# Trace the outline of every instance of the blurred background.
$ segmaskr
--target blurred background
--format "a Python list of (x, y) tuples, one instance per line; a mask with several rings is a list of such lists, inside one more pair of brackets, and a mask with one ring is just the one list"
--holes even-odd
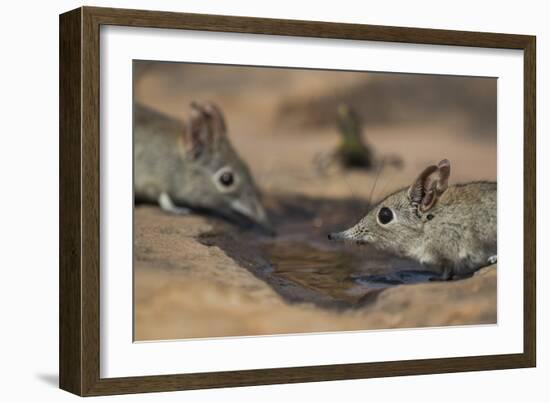
[[(387, 73), (350, 72), (152, 62), (142, 61), (135, 65), (135, 100), (185, 120), (191, 101), (213, 101), (223, 109), (229, 128), (229, 136), (239, 153), (249, 164), (261, 187), (267, 191), (285, 192), (290, 191), (330, 197), (350, 197), (349, 185), (368, 198), (369, 189), (363, 173), (351, 172), (347, 178), (348, 185), (341, 180), (328, 181), (316, 174), (315, 158), (326, 156), (335, 150), (340, 141), (337, 124), (338, 106), (347, 105), (359, 115), (363, 126), (362, 135), (378, 160), (388, 155), (402, 160), (402, 175), (387, 169), (381, 173), (380, 182), (387, 192), (404, 185), (423, 167), (445, 158), (450, 159), (453, 165), (452, 181), (496, 179), (496, 103), (497, 79), (485, 78)], [(381, 186), (377, 193), (382, 196)]]

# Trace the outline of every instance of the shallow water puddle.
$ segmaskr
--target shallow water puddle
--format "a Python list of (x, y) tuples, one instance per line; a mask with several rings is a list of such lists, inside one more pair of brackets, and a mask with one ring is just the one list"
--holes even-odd
[(278, 278), (295, 285), (323, 295), (333, 300), (345, 302), (352, 305), (364, 301), (367, 296), (373, 292), (390, 287), (403, 284), (411, 284), (429, 281), (435, 274), (423, 271), (418, 266), (411, 262), (382, 255), (369, 248), (359, 248), (351, 245), (329, 249), (304, 241), (300, 242), (276, 241), (262, 245), (262, 249), (269, 264), (269, 272), (265, 279), (270, 282)]

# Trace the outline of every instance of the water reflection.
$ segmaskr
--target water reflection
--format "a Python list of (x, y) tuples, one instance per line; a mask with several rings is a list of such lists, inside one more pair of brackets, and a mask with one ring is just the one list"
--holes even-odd
[(263, 244), (262, 248), (269, 263), (271, 278), (280, 278), (311, 291), (319, 293), (338, 301), (344, 301), (352, 305), (364, 300), (369, 293), (382, 289), (403, 284), (413, 284), (432, 280), (436, 274), (421, 270), (419, 266), (412, 262), (383, 255), (371, 248), (347, 247), (340, 247), (336, 249), (323, 248), (322, 246), (304, 241), (300, 242), (292, 241), (273, 241), (275, 242)]

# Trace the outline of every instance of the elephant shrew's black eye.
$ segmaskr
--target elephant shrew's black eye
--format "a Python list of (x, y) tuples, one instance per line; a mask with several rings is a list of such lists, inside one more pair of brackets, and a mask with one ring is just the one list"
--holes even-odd
[(234, 182), (234, 178), (232, 172), (228, 171), (225, 171), (219, 178), (219, 182), (223, 185), (227, 187), (231, 186)]
[(378, 219), (381, 224), (386, 224), (390, 222), (394, 218), (392, 210), (386, 207), (383, 207), (379, 210), (378, 215)]

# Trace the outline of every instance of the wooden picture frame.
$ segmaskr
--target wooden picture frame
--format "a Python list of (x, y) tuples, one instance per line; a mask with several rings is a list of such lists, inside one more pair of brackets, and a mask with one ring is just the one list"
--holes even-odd
[[(82, 396), (226, 387), (333, 380), (532, 367), (536, 364), (535, 258), (536, 224), (536, 162), (535, 158), (536, 44), (534, 36), (317, 22), (101, 8), (83, 7), (60, 15), (60, 346), (60, 388)], [(99, 116), (100, 30), (101, 25), (112, 25), (226, 32), (328, 38), (524, 50), (524, 72), (524, 306), (523, 353), (498, 355), (318, 366), (116, 378), (100, 378), (99, 258), (100, 228)]]

